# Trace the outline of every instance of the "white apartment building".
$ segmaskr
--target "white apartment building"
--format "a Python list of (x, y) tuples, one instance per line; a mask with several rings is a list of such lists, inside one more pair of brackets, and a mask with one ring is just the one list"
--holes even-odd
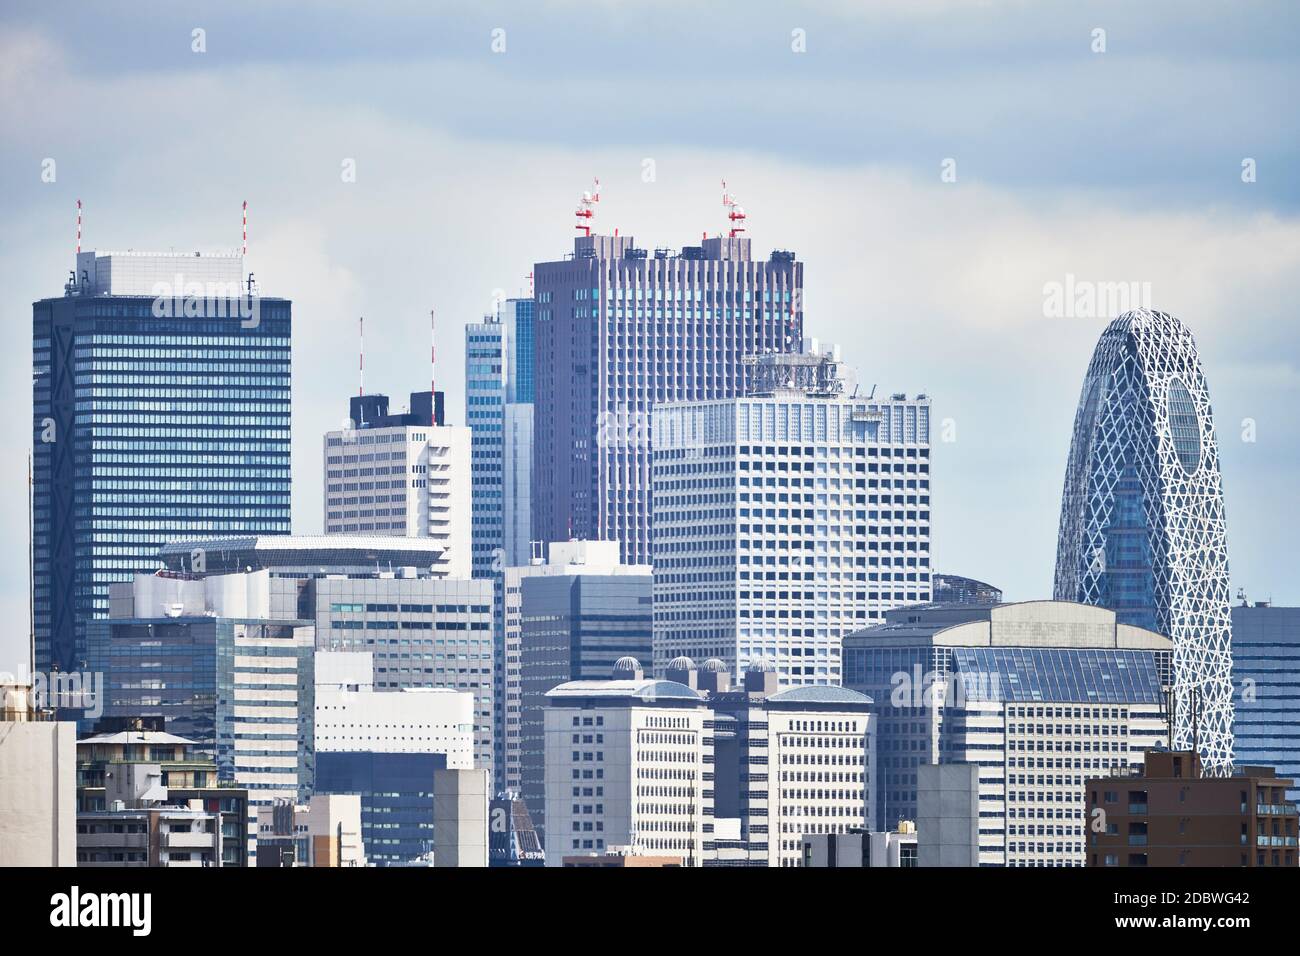
[(325, 527), (326, 534), (371, 534), (431, 538), (441, 545), (444, 555), (437, 568), (449, 577), (468, 578), (471, 572), (471, 436), (469, 427), (398, 424), (378, 427), (352, 427), (328, 432), (324, 438)]
[(678, 655), (722, 660), (737, 679), (754, 660), (771, 662), (783, 686), (841, 684), (841, 638), (880, 621), (889, 608), (930, 600), (930, 402), (927, 396), (879, 398), (851, 395), (837, 349), (821, 351), (811, 339), (798, 354), (766, 354), (753, 358), (753, 393), (741, 398), (656, 405), (653, 420), (654, 673)]
[(446, 754), (448, 769), (471, 769), (474, 765), (474, 694), (447, 688), (404, 688), (392, 693), (373, 690), (373, 656), (370, 652), (317, 650), (316, 657), (315, 714), (316, 752), (435, 753)]
[(648, 855), (681, 857), (684, 866), (702, 866), (707, 825), (712, 823), (712, 806), (707, 721), (712, 717), (705, 700), (693, 690), (675, 682), (641, 678), (639, 666), (630, 661), (626, 679), (567, 682), (549, 691), (545, 719), (546, 865), (561, 866), (564, 856), (590, 852), (602, 853), (610, 846), (628, 846)]

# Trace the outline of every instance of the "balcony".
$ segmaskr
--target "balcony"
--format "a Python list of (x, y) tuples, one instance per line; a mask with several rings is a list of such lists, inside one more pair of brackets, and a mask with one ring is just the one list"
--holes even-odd
[(211, 849), (215, 847), (215, 838), (213, 833), (200, 831), (194, 832), (185, 832), (173, 831), (162, 834), (162, 845), (169, 849)]
[(85, 849), (145, 849), (148, 845), (149, 838), (147, 833), (78, 833), (77, 838), (77, 847)]
[(1277, 835), (1271, 836), (1262, 834), (1257, 836), (1256, 841), (1256, 847), (1273, 847), (1296, 846), (1299, 838)]

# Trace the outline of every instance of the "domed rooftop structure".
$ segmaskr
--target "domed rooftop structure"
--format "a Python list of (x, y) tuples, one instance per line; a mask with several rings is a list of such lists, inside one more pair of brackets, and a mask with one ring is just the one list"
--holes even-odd
[(722, 673), (727, 671), (727, 666), (723, 661), (717, 658), (710, 658), (704, 661), (701, 669), (707, 672)]
[(776, 670), (775, 664), (771, 661), (765, 658), (759, 657), (750, 661), (746, 668), (746, 672), (757, 672), (759, 673), (772, 672)]
[(848, 688), (831, 685), (798, 685), (768, 696), (768, 704), (839, 705), (854, 709), (859, 708), (866, 709), (872, 702), (872, 698)]
[(695, 668), (694, 662), (689, 656), (681, 655), (671, 660), (668, 665), (668, 669), (673, 670), (691, 670)]
[(628, 655), (618, 658), (613, 667), (614, 672), (636, 672), (641, 670), (641, 665), (638, 659), (633, 656)]

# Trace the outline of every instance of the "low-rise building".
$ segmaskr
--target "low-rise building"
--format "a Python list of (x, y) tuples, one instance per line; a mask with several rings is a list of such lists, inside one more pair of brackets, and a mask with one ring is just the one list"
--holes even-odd
[[(825, 685), (782, 686), (774, 667), (762, 661), (751, 663), (738, 686), (732, 687), (727, 664), (714, 658), (698, 670), (689, 657), (677, 657), (667, 664), (664, 677), (695, 689), (705, 697), (712, 712), (714, 818), (706, 844), (706, 865), (799, 866), (802, 859), (802, 835), (840, 833), (865, 827), (874, 816), (872, 765), (875, 751), (874, 724), (870, 698), (847, 688)], [(739, 820), (739, 832), (733, 841), (727, 833), (727, 820)]]
[(249, 865), (250, 837), (256, 824), (255, 808), (251, 816), (248, 790), (221, 783), (215, 761), (199, 752), (194, 741), (164, 732), (162, 719), (120, 719), (100, 722), (103, 730), (77, 742), (77, 816), (107, 813), (115, 801), (126, 803), (148, 793), (150, 803), (176, 808), (198, 808), (219, 816), (221, 837), (219, 866), (236, 867)]
[(1296, 781), (1278, 776), (1272, 767), (1240, 766), (1230, 776), (1203, 776), (1200, 757), (1196, 752), (1147, 751), (1143, 764), (1127, 773), (1088, 780), (1087, 805), (1089, 828), (1087, 865), (1101, 867), (1172, 867), (1176, 866), (1293, 867), (1300, 865), (1300, 811), (1286, 796)]
[(488, 823), (489, 783), (486, 770), (443, 768), (434, 772), (434, 816), (433, 821), (434, 843), (434, 867), (479, 868), (488, 866)]
[(223, 838), (220, 813), (204, 809), (199, 800), (183, 807), (161, 805), (128, 807), (114, 800), (106, 810), (80, 812), (77, 817), (77, 866), (83, 867), (221, 867)]
[(712, 822), (711, 747), (706, 741), (711, 713), (704, 698), (685, 684), (645, 678), (637, 659), (617, 661), (614, 679), (567, 681), (548, 692), (545, 714), (545, 793), (548, 828), (544, 837), (547, 866), (563, 866), (566, 857), (591, 852), (602, 854), (611, 846), (631, 846), (640, 854), (681, 857), (689, 867), (702, 865), (707, 826)]
[(76, 865), (76, 818), (75, 777), (76, 725), (71, 722), (46, 720), (36, 708), (31, 684), (4, 680), (0, 684), (0, 866), (51, 867)]
[(802, 857), (801, 866), (817, 868), (912, 868), (918, 865), (917, 831), (914, 824), (902, 821), (897, 831), (875, 832), (857, 828), (840, 833), (809, 834), (802, 837)]
[(282, 802), (270, 807), (258, 807), (258, 865), (264, 867), (359, 867), (367, 865), (361, 834), (361, 799), (359, 795), (335, 794), (316, 794), (305, 806)]
[(683, 858), (675, 856), (650, 855), (634, 852), (630, 847), (611, 847), (602, 853), (597, 853), (570, 855), (563, 857), (562, 866), (566, 868), (674, 868), (683, 866)]

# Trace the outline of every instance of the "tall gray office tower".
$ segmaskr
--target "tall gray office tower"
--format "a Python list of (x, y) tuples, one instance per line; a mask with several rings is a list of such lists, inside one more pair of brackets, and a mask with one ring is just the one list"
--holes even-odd
[(676, 254), (658, 248), (650, 256), (628, 236), (577, 236), (571, 258), (536, 264), (536, 386), (532, 537), (541, 540), (619, 540), (625, 564), (650, 563), (650, 413), (655, 404), (731, 397), (746, 393), (745, 355), (796, 351), (802, 339), (802, 267), (792, 252), (774, 251), (767, 261), (752, 261), (750, 239), (736, 236), (709, 238)]
[(258, 296), (242, 285), (243, 256), (91, 251), (77, 254), (76, 268), (61, 297), (43, 299), (33, 304), (34, 590), (37, 671), (78, 670), (84, 667), (86, 622), (108, 615), (109, 585), (158, 568), (158, 550), (170, 539), (213, 534), (284, 534), (290, 529), (291, 302)]
[(1226, 522), (1216, 437), (1208, 391), (1191, 332), (1177, 319), (1165, 313), (1137, 310), (1115, 319), (1103, 333), (1088, 369), (1075, 422), (1063, 493), (1055, 584), (1055, 598), (1111, 607), (1121, 621), (1167, 634), (1174, 641), (1174, 750), (1200, 749), (1207, 773), (1229, 773), (1233, 762), (1233, 714)]

